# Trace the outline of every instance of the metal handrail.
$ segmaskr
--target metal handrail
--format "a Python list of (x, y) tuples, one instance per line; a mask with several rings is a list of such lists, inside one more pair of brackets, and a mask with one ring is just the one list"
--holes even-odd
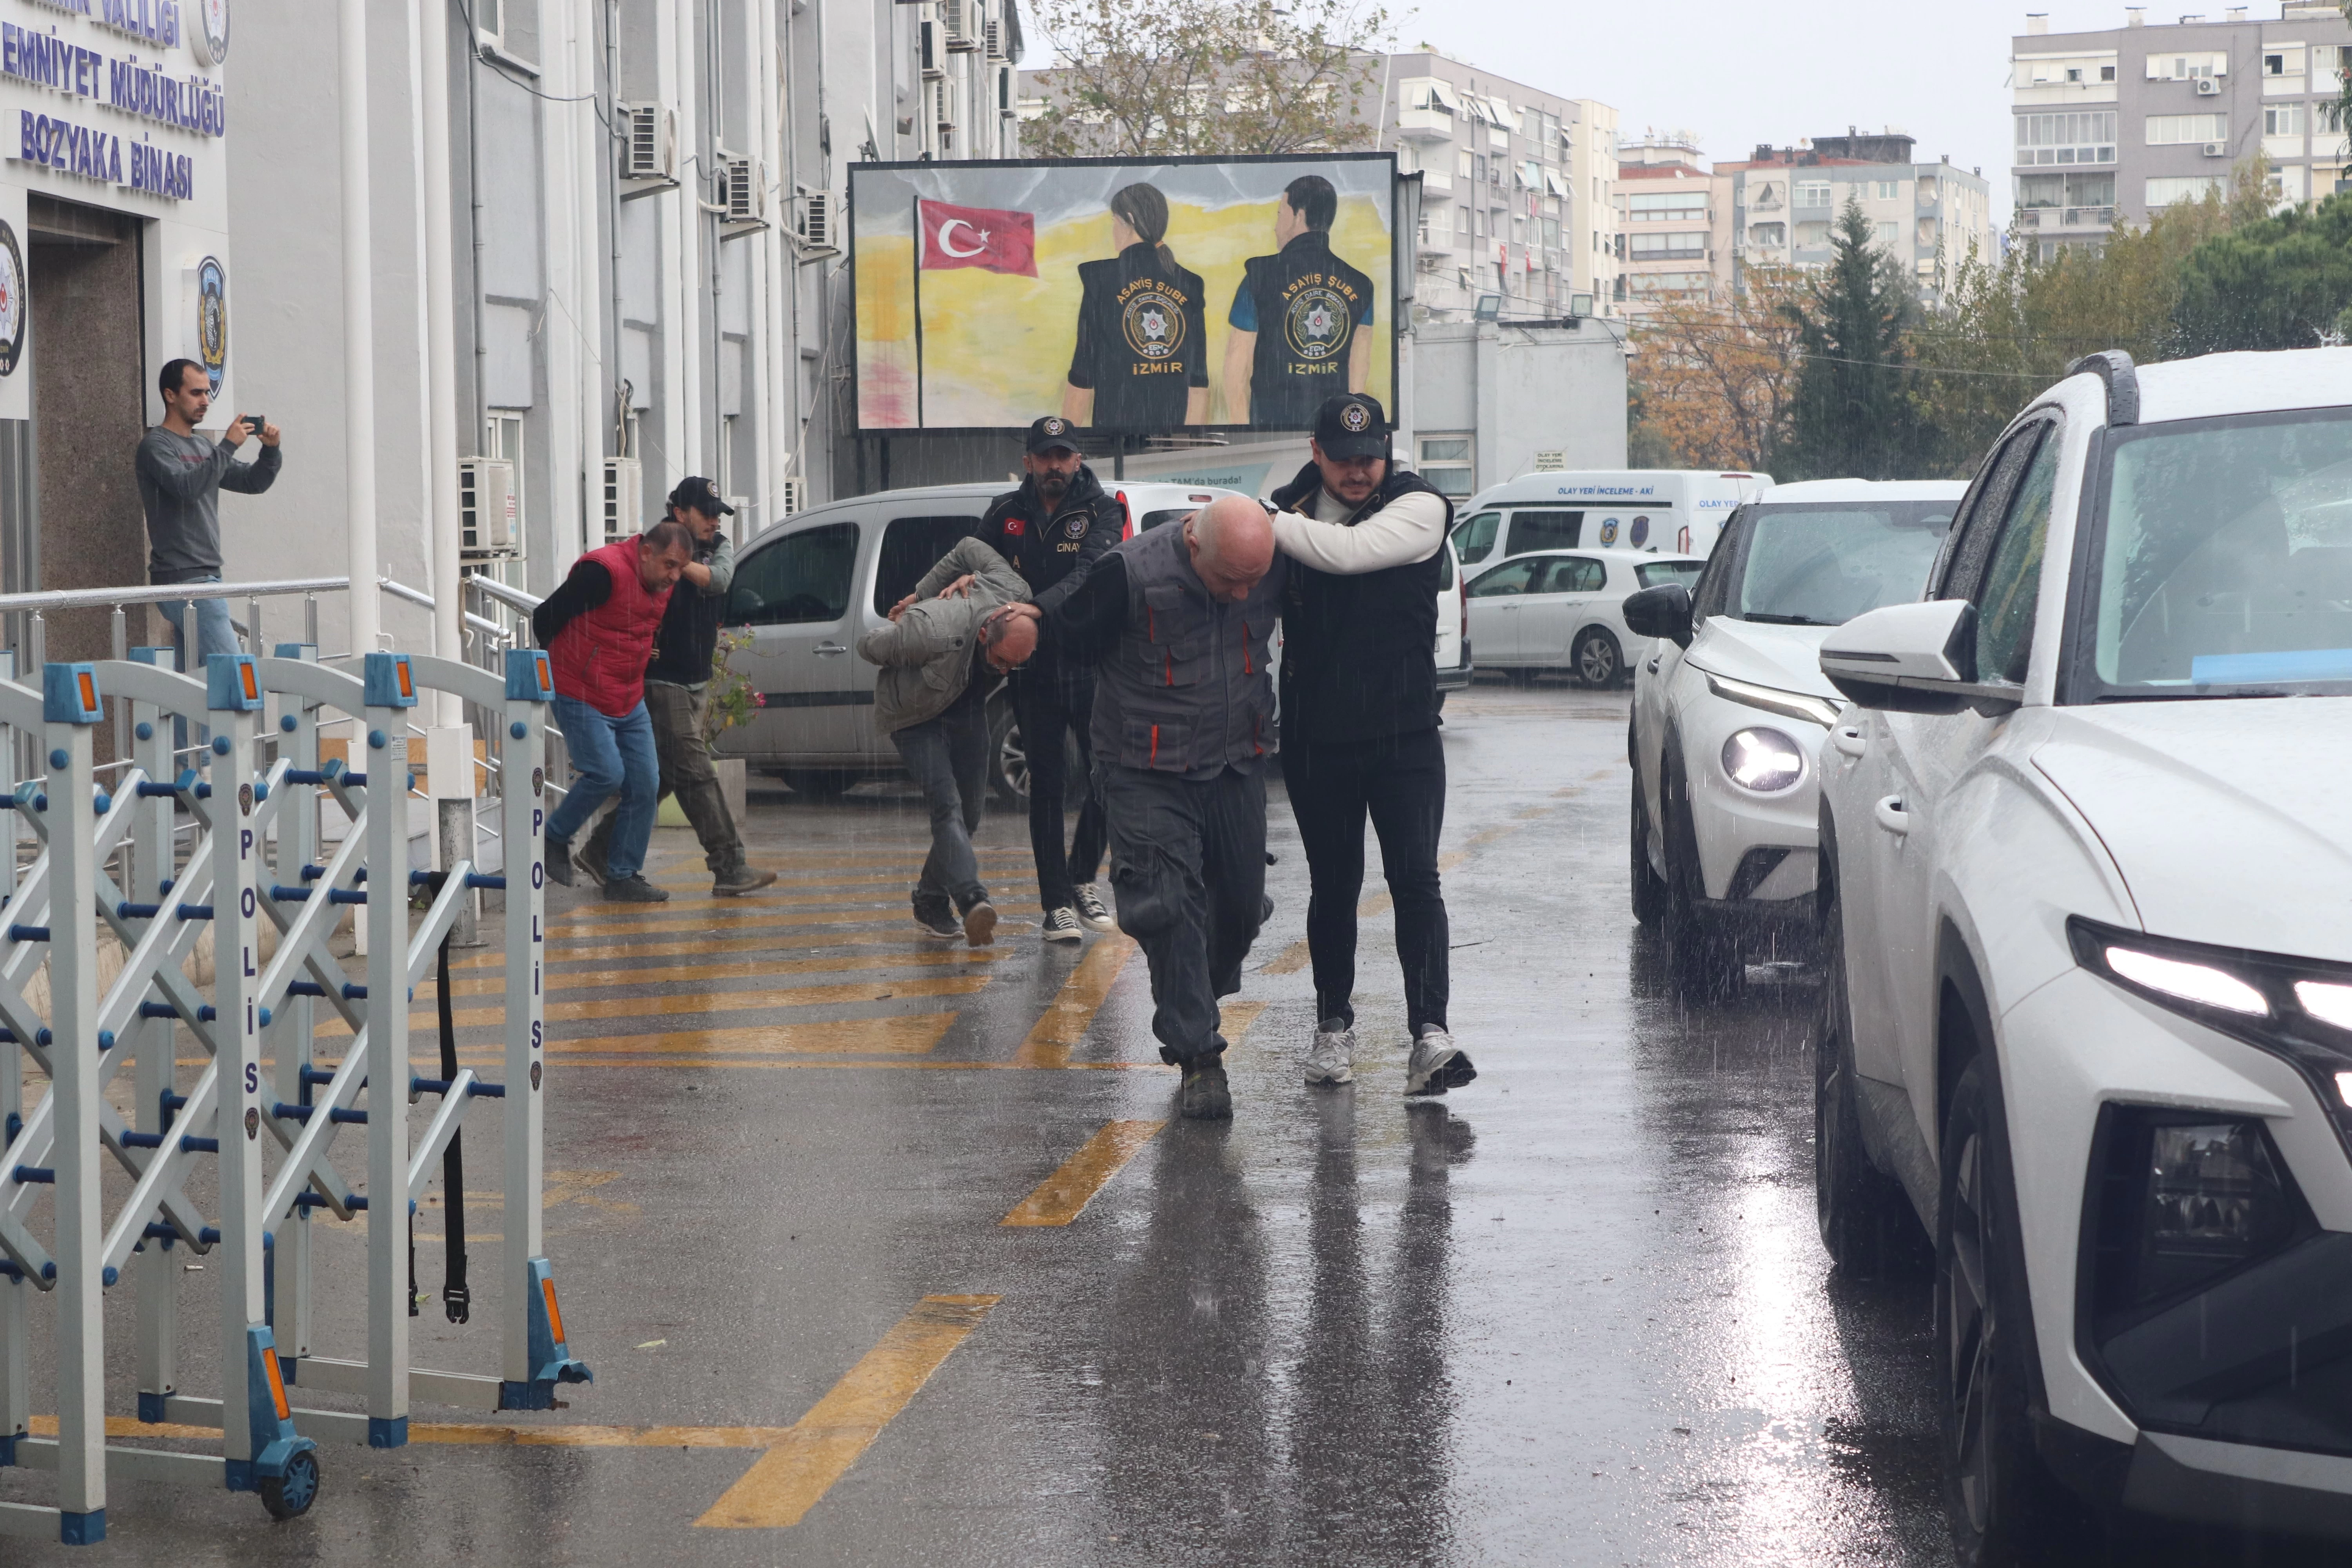
[(488, 577), (477, 576), (466, 580), (468, 585), (488, 597), (525, 614), (533, 611), (543, 602), (541, 598)]
[(110, 607), (134, 603), (153, 603), (196, 598), (215, 599), (250, 598), (348, 590), (350, 578), (341, 577), (236, 583), (206, 582), (187, 584), (131, 585), (82, 590), (50, 590), (0, 595), (0, 612), (39, 611)]
[[(435, 596), (388, 577), (379, 576), (377, 584), (381, 590), (404, 601), (429, 610), (436, 607)], [(464, 621), (474, 630), (504, 639), (509, 637), (508, 630), (495, 622), (469, 612), (463, 612)]]

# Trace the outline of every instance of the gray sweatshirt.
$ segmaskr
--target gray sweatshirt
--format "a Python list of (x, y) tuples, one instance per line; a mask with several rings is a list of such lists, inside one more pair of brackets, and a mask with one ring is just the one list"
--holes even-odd
[(254, 495), (268, 490), (281, 468), (279, 448), (263, 446), (256, 462), (236, 462), (233, 446), (201, 433), (183, 437), (159, 426), (147, 431), (136, 449), (136, 472), (150, 542), (150, 581), (160, 585), (219, 576), (223, 567), (216, 499), (221, 489)]
[[(977, 538), (960, 541), (917, 584), (918, 600), (898, 620), (866, 631), (856, 643), (861, 657), (881, 668), (877, 681), (876, 724), (887, 734), (940, 716), (964, 693), (972, 678), (980, 625), (998, 608), (1028, 596), (1027, 583), (1000, 553)], [(969, 596), (944, 599), (935, 597), (948, 584), (967, 574), (976, 577)]]

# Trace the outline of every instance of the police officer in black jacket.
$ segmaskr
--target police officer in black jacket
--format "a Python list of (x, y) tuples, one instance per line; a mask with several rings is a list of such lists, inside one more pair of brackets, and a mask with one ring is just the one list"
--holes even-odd
[[(1103, 806), (1087, 783), (1074, 841), (1065, 853), (1066, 735), (1074, 734), (1082, 755), (1091, 755), (1087, 723), (1094, 701), (1094, 664), (1081, 656), (1042, 653), (1008, 679), (1029, 766), (1031, 836), (1045, 916), (1042, 935), (1047, 942), (1074, 942), (1082, 940), (1080, 926), (1097, 931), (1116, 930), (1116, 921), (1093, 886), (1107, 844)], [(1031, 426), (1024, 462), (1025, 482), (994, 500), (974, 532), (1016, 567), (1041, 609), (1050, 611), (1079, 586), (1097, 561), (1121, 541), (1122, 521), (1118, 503), (1080, 459), (1074, 424), (1061, 416), (1045, 416)]]

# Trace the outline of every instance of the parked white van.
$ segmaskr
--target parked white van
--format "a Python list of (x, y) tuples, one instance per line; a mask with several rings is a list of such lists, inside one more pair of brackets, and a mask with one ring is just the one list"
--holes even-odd
[(1622, 549), (1706, 557), (1710, 552), (1723, 523), (1739, 504), (1773, 485), (1769, 475), (1693, 470), (1617, 470), (1534, 473), (1491, 487), (1458, 510), (1453, 539), (1463, 567), (1473, 572), (1484, 563), (1534, 552), (1567, 549)]

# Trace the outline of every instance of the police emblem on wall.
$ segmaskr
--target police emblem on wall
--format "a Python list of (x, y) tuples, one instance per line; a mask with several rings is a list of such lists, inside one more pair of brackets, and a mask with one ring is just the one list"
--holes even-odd
[(1289, 347), (1299, 361), (1317, 362), (1330, 358), (1347, 346), (1353, 324), (1348, 302), (1336, 289), (1324, 286), (1309, 286), (1294, 296), (1286, 308), (1285, 326)]
[(1158, 289), (1145, 289), (1130, 298), (1122, 310), (1121, 324), (1128, 345), (1138, 357), (1149, 361), (1164, 360), (1176, 353), (1185, 341), (1184, 311), (1170, 295)]
[(17, 237), (12, 226), (0, 220), (0, 377), (13, 374), (21, 362), (29, 309), (26, 272)]
[(230, 32), (229, 0), (196, 0), (197, 25), (190, 38), (192, 48), (200, 65), (217, 69), (225, 63), (229, 48)]
[(197, 338), (198, 358), (207, 372), (213, 390), (216, 393), (224, 381), (228, 331), (226, 318), (225, 269), (215, 258), (207, 257), (198, 265)]

